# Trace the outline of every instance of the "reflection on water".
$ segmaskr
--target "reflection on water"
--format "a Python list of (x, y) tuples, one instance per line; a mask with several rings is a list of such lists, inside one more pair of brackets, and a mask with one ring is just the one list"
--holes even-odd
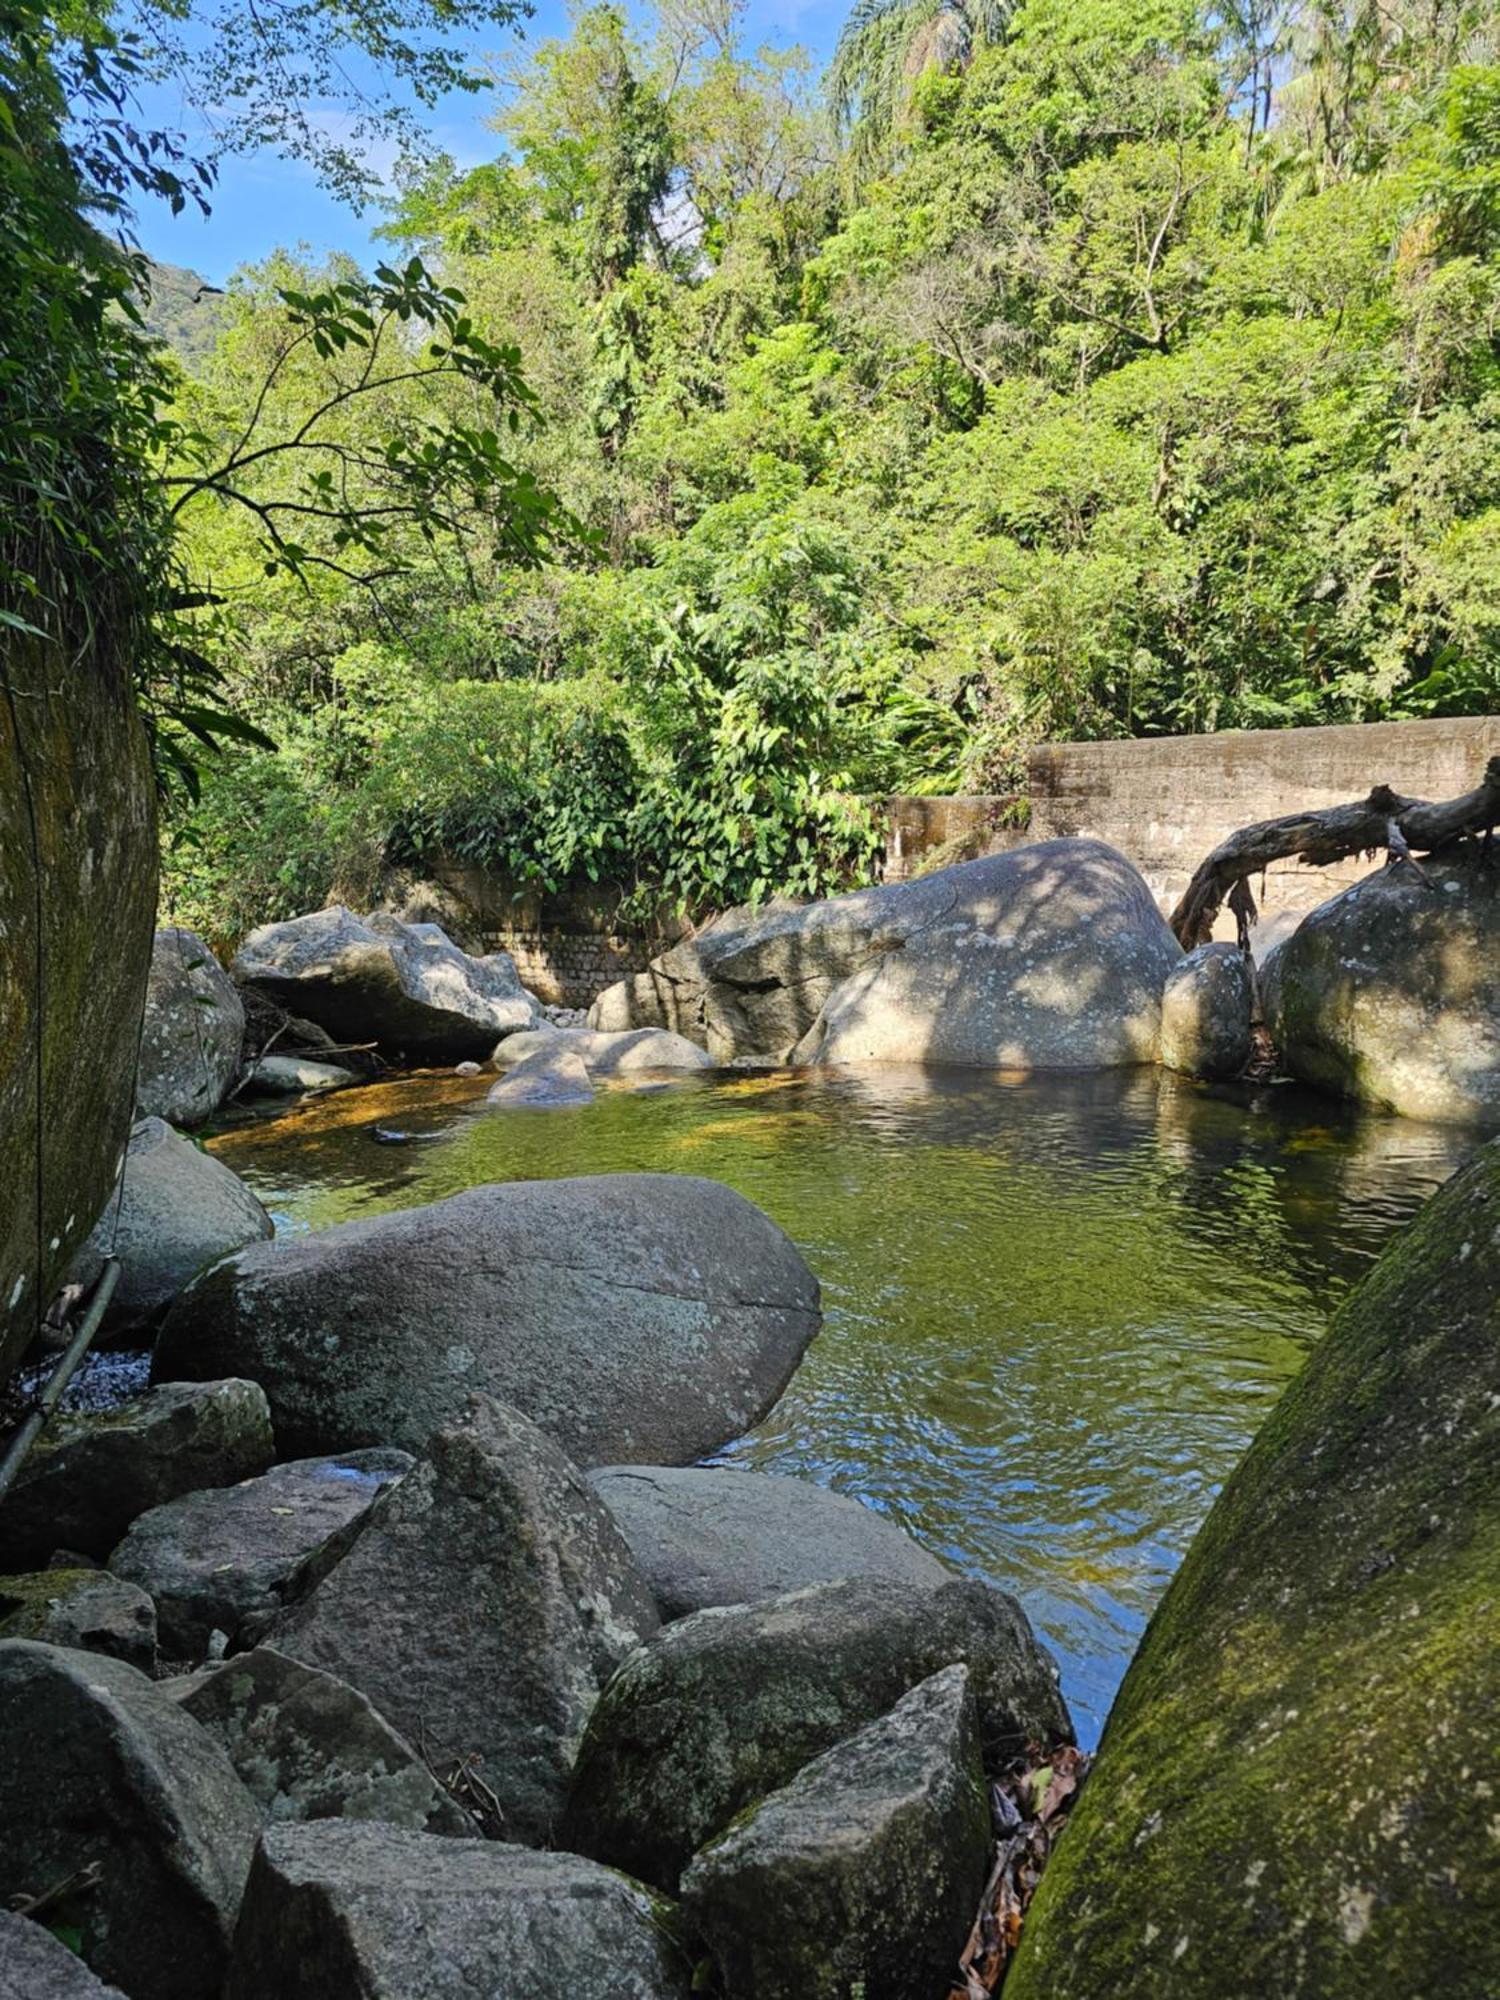
[[(435, 1200), (479, 1182), (640, 1169), (713, 1175), (760, 1203), (796, 1240), (823, 1284), (826, 1327), (770, 1419), (722, 1456), (834, 1486), (890, 1513), (951, 1563), (1016, 1591), (1059, 1655), (1081, 1736), (1092, 1743), (1144, 1622), (1220, 1484), (1339, 1299), (1396, 1227), (1461, 1160), (1466, 1141), (1449, 1130), (1353, 1116), (1295, 1091), (1218, 1092), (1154, 1071), (1003, 1081), (962, 1072), (885, 1071), (746, 1075), (604, 1091), (589, 1108), (549, 1113), (484, 1107), (486, 1081), (427, 1076), (335, 1098), (219, 1136), (213, 1148), (252, 1184), (287, 1232)], [(375, 1125), (411, 1135), (407, 1144), (375, 1144)]]

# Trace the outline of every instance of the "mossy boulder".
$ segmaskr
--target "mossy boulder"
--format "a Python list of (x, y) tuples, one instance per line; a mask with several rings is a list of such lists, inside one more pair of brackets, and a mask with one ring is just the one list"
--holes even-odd
[(1489, 1145), (1432, 1200), (1349, 1299), (1227, 1485), (1152, 1622), (1115, 1705), (1094, 1772), (1041, 1885), (1006, 1992), (1007, 2000), (1188, 2000), (1267, 1993), (1284, 2000), (1366, 2000), (1380, 1994), (1487, 2000), (1500, 1990), (1500, 1673), (1500, 1143)]

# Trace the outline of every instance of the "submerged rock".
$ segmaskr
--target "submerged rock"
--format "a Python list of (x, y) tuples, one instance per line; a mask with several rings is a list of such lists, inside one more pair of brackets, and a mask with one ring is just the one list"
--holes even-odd
[(949, 1572), (890, 1520), (856, 1501), (801, 1480), (713, 1467), (612, 1466), (591, 1473), (591, 1482), (612, 1512), (650, 1584), (663, 1618), (672, 1620), (712, 1606), (750, 1603), (820, 1583), (861, 1576), (935, 1588), (949, 1579)]
[(384, 1053), (423, 1063), (485, 1058), (500, 1035), (531, 1025), (539, 1012), (505, 952), (474, 958), (460, 951), (434, 923), (407, 923), (379, 913), (361, 918), (340, 905), (289, 921), (263, 926), (247, 937), (231, 968), (237, 982), (253, 985), (281, 1006), (320, 1025), (342, 1043), (376, 1040)]
[(117, 1987), (103, 1985), (80, 1959), (39, 1921), (33, 1921), (0, 1908), (0, 2000), (122, 2000)]
[(621, 1175), (478, 1187), (439, 1203), (249, 1250), (210, 1274), (173, 1309), (157, 1345), (155, 1369), (167, 1376), (249, 1373), (267, 1389), (282, 1449), (309, 1451), (391, 1441), (416, 1449), (478, 1389), (519, 1407), (582, 1465), (615, 1461), (692, 1462), (753, 1426), (780, 1394), (818, 1325), (818, 1286), (791, 1242), (755, 1205), (719, 1183), (687, 1176)]
[(940, 1995), (952, 1981), (992, 1861), (993, 1841), (976, 1716), (964, 1666), (953, 1666), (918, 1685), (881, 1718), (809, 1763), (786, 1787), (765, 1798), (698, 1854), (682, 1880), (684, 1911), (709, 1942), (728, 1993), (740, 2000), (841, 2000), (854, 1991), (868, 2000), (911, 2000)]
[(1012, 1070), (1094, 1068), (1148, 1062), (1157, 1058), (1162, 984), (1181, 953), (1141, 876), (1117, 851), (1091, 840), (1055, 840), (981, 858), (919, 879), (716, 925), (658, 958), (646, 973), (603, 994), (589, 1016), (593, 1027), (662, 1026), (700, 1039), (720, 1063), (749, 1058), (802, 1063), (920, 1062)]
[(1005, 2000), (1202, 2000), (1205, 1995), (1266, 1993), (1288, 2000), (1362, 2000), (1391, 1993), (1482, 2000), (1500, 1990), (1500, 1875), (1497, 1871), (1495, 1774), (1500, 1588), (1500, 1143), (1491, 1144), (1436, 1195), (1351, 1295), (1230, 1478), (1151, 1623), (1114, 1706), (1097, 1762), (1040, 1886)]
[(95, 1885), (62, 1905), (81, 1932), (81, 1956), (92, 1969), (136, 2000), (217, 2000), (226, 1968), (228, 1945), (260, 1818), (222, 1749), (153, 1682), (122, 1662), (29, 1641), (4, 1641), (0, 1651), (0, 1899), (41, 1893), (88, 1869), (98, 1871)]
[(201, 937), (187, 929), (174, 927), (156, 931), (151, 960), (136, 1090), (139, 1112), (188, 1129), (202, 1124), (213, 1114), (232, 1084), (239, 1065), (245, 1028), (245, 1010), (234, 984)]
[(247, 1086), (248, 1093), (266, 1095), (294, 1095), (306, 1093), (321, 1093), (357, 1085), (362, 1080), (356, 1073), (342, 1066), (301, 1056), (272, 1054), (260, 1057), (251, 1071)]
[(335, 1824), (270, 1829), (255, 1857), (224, 2000), (328, 2000), (335, 1995), (362, 1995), (364, 2000), (454, 2000), (460, 1994), (499, 2000), (687, 2000), (689, 1968), (671, 1938), (671, 1907), (622, 1876), (571, 1855), (535, 1852), (498, 1843), (445, 1841), (380, 1825)]
[(107, 1655), (149, 1672), (156, 1661), (157, 1623), (152, 1598), (135, 1585), (98, 1569), (54, 1568), (36, 1574), (0, 1576), (0, 1639), (27, 1639)]
[(231, 1379), (186, 1383), (165, 1382), (114, 1411), (55, 1416), (32, 1449), (16, 1486), (0, 1507), (0, 1558), (8, 1567), (32, 1567), (60, 1546), (103, 1560), (135, 1518), (152, 1507), (205, 1486), (243, 1479), (266, 1470), (274, 1455), (269, 1406), (258, 1383)]
[(1486, 858), (1478, 842), (1423, 859), (1420, 870), (1407, 863), (1370, 876), (1314, 910), (1276, 950), (1263, 982), (1267, 1024), (1289, 1070), (1310, 1084), (1407, 1116), (1470, 1124), (1500, 1125), (1500, 861)]
[(150, 1591), (156, 1602), (162, 1643), (170, 1655), (187, 1660), (202, 1658), (215, 1629), (231, 1640), (255, 1635), (288, 1599), (309, 1586), (340, 1544), (337, 1540), (369, 1507), (383, 1486), (400, 1477), (413, 1463), (408, 1454), (385, 1447), (278, 1464), (265, 1474), (234, 1486), (186, 1494), (138, 1517), (110, 1558), (111, 1569)]
[(722, 1831), (737, 1814), (786, 1783), (811, 1759), (887, 1712), (909, 1690), (949, 1664), (967, 1664), (986, 1752), (998, 1759), (1029, 1743), (1061, 1744), (1073, 1735), (1055, 1670), (1014, 1599), (981, 1583), (953, 1581), (935, 1589), (864, 1579), (817, 1586), (760, 1604), (708, 1610), (674, 1623), (626, 1659), (596, 1707), (580, 1753), (562, 1833), (568, 1844), (670, 1890), (696, 1849)]
[(561, 1452), (519, 1413), (480, 1396), (462, 1420), (435, 1434), (414, 1471), (371, 1512), (349, 1550), (308, 1598), (280, 1617), (269, 1635), (277, 1649), (350, 1682), (441, 1765), (470, 1764), (496, 1804), (506, 1838), (544, 1843), (560, 1811), (567, 1775), (597, 1693), (623, 1657), (658, 1622), (649, 1591), (605, 1506)]
[(1163, 989), (1160, 1061), (1168, 1068), (1207, 1078), (1231, 1078), (1239, 1075), (1250, 1059), (1254, 994), (1252, 970), (1243, 952), (1229, 943), (1210, 943), (1198, 947), (1171, 969)]
[(496, 1046), (491, 1059), (495, 1068), (509, 1070), (540, 1053), (577, 1055), (590, 1076), (610, 1076), (673, 1070), (702, 1070), (714, 1067), (704, 1050), (684, 1036), (661, 1029), (641, 1028), (619, 1032), (602, 1032), (580, 1027), (564, 1028), (549, 1024), (507, 1037)]
[(515, 1065), (487, 1094), (487, 1103), (499, 1107), (555, 1109), (581, 1106), (593, 1102), (594, 1094), (588, 1071), (579, 1054), (542, 1045)]

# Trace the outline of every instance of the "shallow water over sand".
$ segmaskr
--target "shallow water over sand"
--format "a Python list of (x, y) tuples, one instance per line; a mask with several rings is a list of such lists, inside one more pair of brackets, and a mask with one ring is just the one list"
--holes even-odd
[[(1144, 1623), (1223, 1479), (1342, 1296), (1396, 1228), (1467, 1153), (1464, 1134), (1390, 1119), (1359, 1119), (1295, 1090), (1216, 1091), (1152, 1070), (1003, 1082), (965, 1072), (872, 1071), (699, 1077), (658, 1087), (606, 1089), (583, 1110), (487, 1110), (484, 1079), (425, 1076), (347, 1094), (220, 1134), (211, 1147), (252, 1185), (287, 1233), (432, 1201), (480, 1182), (629, 1170), (709, 1174), (759, 1202), (796, 1240), (823, 1284), (825, 1327), (777, 1409), (723, 1458), (832, 1485), (890, 1513), (953, 1565), (1015, 1590), (1057, 1653), (1082, 1739), (1092, 1744)], [(409, 1135), (403, 1143), (377, 1143), (374, 1127)]]

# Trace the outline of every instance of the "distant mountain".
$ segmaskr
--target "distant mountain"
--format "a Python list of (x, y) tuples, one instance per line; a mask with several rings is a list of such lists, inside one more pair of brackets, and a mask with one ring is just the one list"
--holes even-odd
[(223, 295), (193, 270), (152, 261), (150, 267), (150, 295), (144, 315), (147, 329), (170, 347), (190, 372), (205, 362), (212, 349), (222, 320)]

